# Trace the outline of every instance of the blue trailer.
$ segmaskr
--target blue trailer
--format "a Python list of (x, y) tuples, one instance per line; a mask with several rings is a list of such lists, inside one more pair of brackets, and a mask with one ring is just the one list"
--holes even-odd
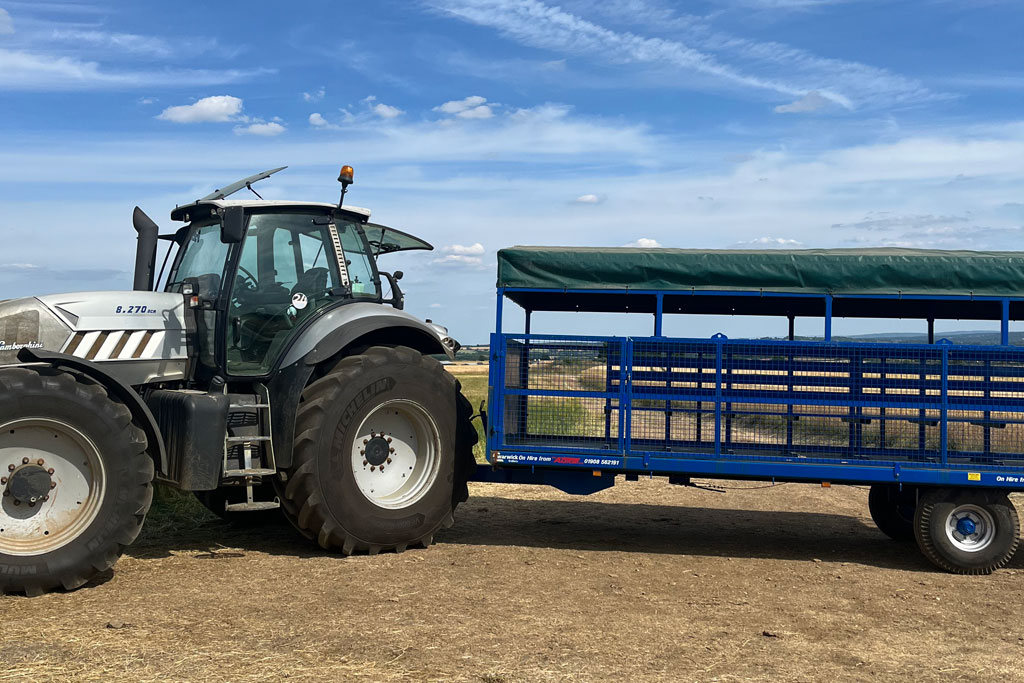
[[(942, 569), (963, 574), (986, 574), (1008, 563), (1019, 543), (1019, 520), (1007, 493), (1024, 490), (1024, 348), (1009, 345), (1009, 322), (1024, 319), (1024, 254), (881, 249), (877, 250), (720, 251), (518, 247), (499, 251), (496, 330), (491, 337), (486, 465), (479, 466), (478, 480), (549, 484), (571, 493), (587, 494), (612, 486), (617, 477), (663, 476), (678, 484), (689, 484), (692, 477), (870, 486), (869, 511), (881, 530), (895, 539), (915, 540), (928, 559)], [(665, 316), (722, 315), (774, 316), (788, 321), (788, 334), (777, 339), (679, 338), (663, 335)], [(530, 333), (533, 312), (627, 312), (651, 317), (651, 336), (592, 336)], [(833, 318), (919, 319), (928, 326), (928, 343), (910, 344), (834, 341)], [(1000, 345), (957, 345), (934, 337), (935, 319), (999, 321)], [(511, 301), (525, 310), (525, 330), (510, 333), (503, 330), (504, 306)], [(820, 340), (797, 340), (793, 332), (796, 318), (820, 319)]]

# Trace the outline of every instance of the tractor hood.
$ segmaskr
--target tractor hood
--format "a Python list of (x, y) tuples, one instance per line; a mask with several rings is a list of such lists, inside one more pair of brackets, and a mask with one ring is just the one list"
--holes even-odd
[(183, 378), (187, 356), (185, 302), (181, 294), (141, 291), (103, 291), (49, 295), (17, 299), (0, 302), (0, 365), (17, 363), (17, 350), (25, 347), (61, 352), (95, 362), (109, 364), (105, 369), (129, 384), (137, 385), (153, 381)]

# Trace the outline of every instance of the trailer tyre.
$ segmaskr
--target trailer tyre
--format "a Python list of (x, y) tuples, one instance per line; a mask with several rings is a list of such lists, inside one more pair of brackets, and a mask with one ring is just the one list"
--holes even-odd
[(991, 490), (922, 489), (915, 517), (915, 532), (918, 545), (927, 558), (938, 567), (957, 574), (989, 574), (1008, 563), (1018, 547), (1020, 529), (1017, 511), (1005, 493)]
[(0, 370), (0, 540), (0, 593), (21, 592), (31, 596), (62, 587), (71, 591), (113, 566), (125, 548), (137, 538), (152, 500), (154, 467), (143, 431), (133, 425), (130, 411), (123, 404), (113, 401), (100, 386), (82, 381), (70, 374), (48, 368), (11, 368)]
[(288, 472), (282, 503), (283, 511), (300, 530), (313, 537), (321, 547), (349, 554), (429, 545), (437, 531), (452, 524), (455, 506), (465, 499), (476, 432), (469, 420), (471, 412), (456, 380), (435, 360), (407, 347), (371, 347), (361, 354), (344, 358), (331, 371), (305, 388), (297, 412), (293, 467)]
[(900, 488), (894, 485), (877, 484), (870, 487), (868, 499), (868, 504), (871, 517), (879, 530), (894, 540), (901, 541), (915, 541), (915, 525), (914, 521), (917, 502), (917, 492), (914, 488), (906, 487)]

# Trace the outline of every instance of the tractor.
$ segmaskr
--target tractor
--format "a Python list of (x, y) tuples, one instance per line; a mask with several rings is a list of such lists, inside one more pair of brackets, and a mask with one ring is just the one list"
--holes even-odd
[[(173, 210), (170, 218), (185, 225), (166, 235), (136, 206), (133, 220), (138, 239), (133, 290), (46, 295), (0, 302), (0, 591), (35, 595), (56, 589), (74, 590), (111, 567), (140, 532), (157, 483), (192, 492), (219, 515), (282, 514), (297, 530), (323, 548), (351, 555), (429, 545), (437, 531), (452, 524), (455, 507), (468, 497), (467, 482), (474, 470), (472, 408), (438, 358), (453, 359), (459, 345), (443, 327), (405, 313), (400, 271), (380, 271), (378, 259), (393, 252), (433, 248), (421, 238), (369, 221), (370, 210), (343, 204), (354, 173), (345, 165), (340, 176), (342, 198), (337, 204), (263, 200), (251, 186), (284, 167), (251, 176)], [(160, 241), (168, 243), (160, 274), (154, 273)], [(228, 199), (246, 188), (256, 199)]]

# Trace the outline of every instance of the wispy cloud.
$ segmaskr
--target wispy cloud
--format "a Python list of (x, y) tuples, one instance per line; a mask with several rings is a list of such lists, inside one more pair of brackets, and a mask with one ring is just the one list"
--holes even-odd
[(809, 113), (823, 109), (836, 102), (823, 96), (817, 91), (811, 91), (810, 93), (789, 104), (779, 105), (774, 108), (774, 113)]
[(14, 33), (14, 25), (9, 13), (0, 7), (0, 35), (10, 35)]
[(0, 89), (24, 91), (125, 90), (160, 86), (167, 87), (210, 86), (239, 82), (274, 72), (268, 69), (224, 70), (190, 69), (138, 70), (128, 69), (105, 69), (97, 62), (33, 52), (0, 48)]
[(644, 237), (642, 237), (623, 245), (623, 247), (636, 248), (661, 248), (664, 246), (655, 239)]
[[(814, 90), (822, 98), (849, 108), (919, 102), (939, 97), (918, 82), (878, 68), (855, 62), (825, 58), (784, 44), (749, 40), (715, 31), (710, 24), (684, 19), (679, 23), (686, 26), (683, 39), (670, 39), (611, 29), (583, 17), (537, 0), (423, 0), (437, 11), (466, 22), (495, 29), (505, 36), (520, 43), (586, 59), (598, 64), (659, 70), (664, 72), (661, 87), (679, 87), (681, 74), (689, 77), (682, 85), (693, 88), (747, 90), (770, 95), (802, 98)], [(643, 16), (645, 12), (660, 17), (659, 22), (672, 15), (668, 10), (651, 9), (641, 0), (629, 3), (632, 14)]]
[(303, 92), (302, 94), (304, 102), (312, 103), (322, 101), (326, 95), (326, 89), (322, 85), (320, 88), (312, 92)]
[(492, 107), (496, 105), (486, 103), (488, 102), (484, 96), (474, 95), (458, 100), (448, 101), (434, 108), (434, 110), (443, 113), (466, 119), (486, 119), (491, 118), (494, 114)]

